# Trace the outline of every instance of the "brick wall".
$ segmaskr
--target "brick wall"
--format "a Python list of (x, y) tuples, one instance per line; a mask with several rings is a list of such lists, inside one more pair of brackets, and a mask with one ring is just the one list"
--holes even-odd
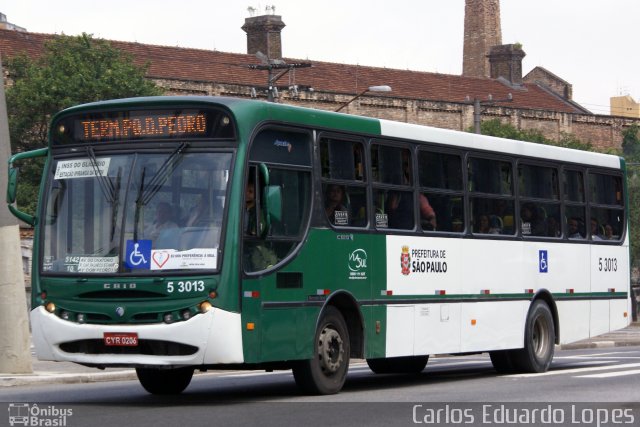
[[(548, 138), (558, 140), (562, 133), (573, 134), (584, 143), (589, 143), (600, 149), (620, 149), (622, 139), (621, 132), (633, 123), (640, 123), (640, 120), (620, 117), (576, 114), (537, 110), (517, 109), (506, 106), (483, 107), (482, 120), (499, 118), (503, 123), (509, 123), (519, 129), (536, 129)], [(473, 125), (473, 106), (469, 104), (371, 96), (365, 95), (347, 106), (342, 112), (350, 114), (366, 116), (462, 131), (470, 129)], [(156, 83), (167, 90), (167, 94), (176, 95), (207, 95), (251, 98), (251, 87), (242, 85), (223, 85), (214, 83), (155, 79)], [(279, 102), (305, 107), (332, 111), (350, 100), (352, 96), (325, 92), (300, 92), (298, 96), (284, 89), (280, 93)], [(258, 98), (266, 101), (266, 95), (259, 93)]]

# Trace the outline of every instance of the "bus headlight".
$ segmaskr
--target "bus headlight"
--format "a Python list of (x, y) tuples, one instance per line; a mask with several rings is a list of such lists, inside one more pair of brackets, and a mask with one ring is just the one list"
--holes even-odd
[(213, 307), (211, 303), (207, 301), (205, 301), (201, 303), (199, 307), (201, 312), (201, 313), (205, 313), (212, 309), (212, 307)]
[(54, 313), (56, 309), (56, 307), (54, 303), (52, 302), (48, 302), (47, 304), (46, 302), (45, 309), (50, 313)]

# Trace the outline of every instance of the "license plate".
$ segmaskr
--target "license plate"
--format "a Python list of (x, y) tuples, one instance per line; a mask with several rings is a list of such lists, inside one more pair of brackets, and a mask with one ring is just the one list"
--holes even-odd
[(122, 346), (133, 347), (138, 346), (138, 333), (115, 333), (105, 332), (103, 336), (105, 346)]

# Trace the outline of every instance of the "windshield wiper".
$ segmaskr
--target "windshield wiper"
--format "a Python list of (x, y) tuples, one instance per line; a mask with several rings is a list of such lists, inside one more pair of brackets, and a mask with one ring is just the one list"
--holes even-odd
[(146, 172), (146, 167), (143, 167), (141, 175), (140, 183), (138, 189), (138, 191), (135, 203), (134, 221), (133, 238), (134, 242), (138, 240), (138, 229), (140, 218), (140, 213), (143, 206), (142, 202), (142, 198), (144, 183)]
[[(159, 168), (155, 174), (150, 180), (146, 186), (144, 184), (144, 179), (141, 183), (140, 189), (136, 203), (143, 206), (147, 204), (161, 188), (165, 181), (169, 178), (180, 162), (182, 158), (181, 153), (190, 145), (186, 142), (183, 142), (177, 149), (173, 151), (165, 161)], [(145, 187), (143, 191), (143, 186)]]
[(88, 156), (90, 160), (91, 165), (94, 171), (102, 192), (106, 199), (110, 204), (114, 203), (116, 199), (116, 191), (113, 184), (109, 178), (102, 175), (101, 171), (97, 163), (96, 157), (92, 147), (88, 146), (86, 150)]

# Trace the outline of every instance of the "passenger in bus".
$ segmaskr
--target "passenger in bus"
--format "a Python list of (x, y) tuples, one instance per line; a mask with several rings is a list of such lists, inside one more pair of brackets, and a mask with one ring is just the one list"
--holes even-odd
[(400, 192), (394, 191), (388, 193), (386, 211), (388, 215), (388, 224), (389, 228), (400, 229), (412, 229), (414, 225), (412, 194), (409, 192)]
[(421, 220), (423, 229), (430, 231), (435, 231), (437, 227), (436, 217), (436, 213), (435, 211), (429, 202), (428, 198), (423, 194), (419, 194), (419, 204)]
[(581, 222), (578, 218), (572, 217), (574, 218), (570, 218), (567, 222), (568, 230), (568, 235), (569, 239), (580, 239), (584, 238), (584, 235), (580, 232), (581, 226)]
[(554, 216), (549, 216), (547, 220), (547, 236), (552, 237), (560, 237), (561, 235), (561, 228), (560, 223), (556, 217)]
[(605, 231), (604, 235), (604, 239), (607, 240), (611, 240), (615, 239), (615, 238), (613, 234), (613, 228), (610, 224), (606, 224), (604, 227), (604, 231)]
[(196, 205), (192, 208), (187, 219), (186, 224), (187, 227), (192, 227), (207, 221), (208, 217), (208, 209), (209, 201), (205, 192), (198, 197)]
[(477, 229), (476, 233), (483, 234), (500, 234), (502, 228), (501, 224), (501, 220), (498, 216), (494, 215), (481, 214), (478, 218), (477, 223)]
[(484, 214), (480, 214), (476, 222), (476, 228), (475, 232), (479, 234), (489, 234), (489, 219), (488, 215)]
[[(264, 221), (261, 214), (260, 222), (257, 220), (257, 214), (255, 192), (255, 183), (253, 180), (249, 180), (246, 187), (245, 198), (244, 225), (244, 235), (257, 236), (261, 235), (264, 228)], [(260, 223), (258, 228), (258, 221)]]
[(327, 217), (331, 224), (341, 226), (346, 226), (350, 225), (350, 213), (345, 203), (345, 192), (344, 187), (336, 184), (330, 184), (326, 186), (325, 193), (325, 212)]
[(596, 241), (600, 241), (604, 239), (602, 237), (601, 235), (601, 231), (598, 222), (595, 218), (591, 218), (591, 236), (592, 240)]
[(521, 208), (521, 224), (522, 234), (525, 235), (542, 236), (546, 235), (545, 228), (545, 224), (539, 220), (537, 207), (532, 203), (524, 203)]
[(177, 224), (173, 220), (173, 212), (170, 204), (166, 202), (159, 202), (156, 206), (156, 217), (154, 221), (145, 232), (145, 236), (149, 239), (153, 241), (158, 239), (163, 231), (178, 228)]

